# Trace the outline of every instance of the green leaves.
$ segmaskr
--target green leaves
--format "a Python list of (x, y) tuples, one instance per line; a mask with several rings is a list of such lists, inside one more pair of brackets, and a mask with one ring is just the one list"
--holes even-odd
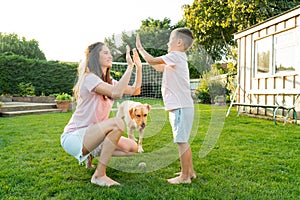
[(229, 54), (231, 46), (237, 46), (233, 38), (233, 34), (239, 31), (243, 30), (285, 11), (299, 5), (299, 1), (297, 0), (288, 1), (284, 0), (261, 0), (263, 1), (255, 0), (251, 0), (247, 1), (243, 0), (199, 0), (190, 5), (184, 5), (184, 19), (186, 22), (188, 27), (192, 30), (199, 45), (203, 46), (208, 53), (212, 56), (213, 60), (220, 60), (225, 56)]
[(39, 49), (39, 42), (33, 39), (28, 41), (23, 37), (20, 39), (17, 34), (11, 33), (13, 34), (0, 33), (0, 54), (4, 54), (6, 53), (20, 55), (24, 56), (28, 58), (35, 59), (46, 60), (46, 58), (43, 52)]
[[(65, 63), (54, 61), (49, 61), (25, 58), (24, 56), (12, 55), (8, 56), (0, 55), (0, 70), (1, 74), (0, 79), (0, 94), (18, 94), (22, 91), (22, 93), (26, 92), (26, 95), (28, 95), (27, 86), (23, 87), (25, 83), (30, 83), (34, 90), (36, 95), (42, 95), (40, 94), (48, 95), (56, 93), (66, 92), (71, 93), (75, 82), (77, 70), (76, 71), (77, 64)], [(23, 83), (22, 90), (20, 91), (20, 83), (24, 82)]]
[(72, 100), (72, 96), (67, 93), (64, 93), (57, 95), (55, 100), (58, 101), (71, 101)]

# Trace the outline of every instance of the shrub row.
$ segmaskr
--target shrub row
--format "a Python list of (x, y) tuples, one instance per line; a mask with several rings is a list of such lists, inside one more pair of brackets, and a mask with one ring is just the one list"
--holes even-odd
[(5, 55), (1, 54), (0, 57), (0, 95), (7, 94), (15, 95), (21, 93), (20, 89), (20, 85), (28, 85), (34, 88), (34, 92), (36, 96), (45, 95), (47, 96), (51, 94), (66, 92), (64, 93), (72, 93), (72, 89), (76, 80), (76, 73), (77, 63), (65, 63), (57, 61), (50, 61), (34, 59), (29, 59), (25, 57), (16, 55)]

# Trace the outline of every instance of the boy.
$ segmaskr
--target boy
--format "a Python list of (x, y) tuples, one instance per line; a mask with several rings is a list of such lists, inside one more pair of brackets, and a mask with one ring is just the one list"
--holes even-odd
[(178, 144), (178, 147), (180, 156), (181, 172), (177, 173), (179, 176), (167, 180), (170, 184), (191, 183), (191, 178), (197, 178), (193, 167), (192, 156), (192, 152), (188, 141), (192, 127), (194, 115), (194, 107), (190, 89), (190, 82), (186, 51), (192, 46), (194, 37), (189, 29), (185, 28), (177, 28), (171, 32), (168, 44), (168, 54), (158, 57), (151, 56), (142, 46), (139, 36), (137, 34), (136, 45), (138, 50), (147, 63), (153, 67), (158, 71), (163, 71), (162, 89), (162, 93), (165, 109), (169, 111), (169, 120), (172, 127), (174, 142)]

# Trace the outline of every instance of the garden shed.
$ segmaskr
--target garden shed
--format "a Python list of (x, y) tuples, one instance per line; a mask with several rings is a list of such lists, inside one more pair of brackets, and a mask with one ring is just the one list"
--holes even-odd
[(294, 107), (288, 115), (299, 119), (300, 115), (300, 105), (299, 101), (300, 87), (300, 5), (283, 13), (235, 34), (234, 37), (238, 44), (238, 60), (237, 89), (235, 95), (235, 101), (231, 103), (237, 106), (239, 112), (244, 112), (250, 114), (269, 116), (270, 115), (274, 117), (274, 109), (279, 105), (283, 105), (278, 111), (284, 116), (288, 111), (282, 107)]

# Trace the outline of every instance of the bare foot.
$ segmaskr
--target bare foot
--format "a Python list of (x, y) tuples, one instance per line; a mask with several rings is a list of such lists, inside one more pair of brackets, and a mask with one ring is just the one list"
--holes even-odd
[[(197, 177), (196, 173), (194, 172), (192, 173), (190, 173), (190, 178), (196, 179)], [(181, 173), (182, 172), (178, 172), (176, 173), (175, 174), (175, 175), (179, 175), (180, 177)]]
[(119, 185), (121, 184), (117, 182), (106, 176), (103, 176), (99, 178), (95, 178), (94, 175), (91, 180), (91, 183), (96, 184), (100, 186), (105, 186), (109, 187), (113, 185)]
[(177, 176), (177, 177), (169, 179), (166, 180), (171, 184), (177, 184), (186, 183), (190, 184), (191, 183), (191, 179), (190, 178), (186, 179), (184, 179), (180, 176)]

